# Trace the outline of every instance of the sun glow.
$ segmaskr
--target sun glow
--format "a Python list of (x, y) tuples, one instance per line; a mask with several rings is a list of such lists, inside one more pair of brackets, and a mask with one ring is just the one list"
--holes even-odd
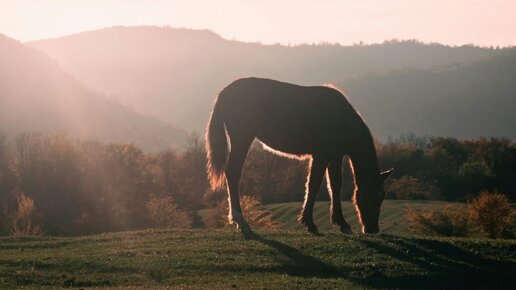
[(487, 1), (446, 0), (428, 1), (410, 1), (406, 0), (384, 1), (343, 1), (331, 0), (319, 1), (316, 6), (313, 1), (240, 1), (232, 0), (210, 1), (206, 0), (184, 1), (101, 0), (81, 1), (55, 0), (44, 1), (28, 0), (0, 1), (0, 33), (25, 41), (61, 36), (111, 26), (165, 25), (198, 29), (209, 29), (221, 34), (224, 38), (253, 42), (291, 44), (329, 42), (349, 45), (362, 41), (366, 43), (382, 42), (386, 39), (416, 39), (427, 42), (437, 42), (456, 45), (471, 43), (482, 45), (516, 45), (514, 35), (516, 20), (511, 13), (516, 10), (516, 2), (503, 0)]

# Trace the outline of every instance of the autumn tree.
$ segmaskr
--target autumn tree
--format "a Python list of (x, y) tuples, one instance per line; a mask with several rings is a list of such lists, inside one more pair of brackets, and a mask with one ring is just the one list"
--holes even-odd
[(37, 204), (42, 217), (42, 226), (45, 232), (52, 234), (70, 233), (73, 229), (73, 220), (80, 211), (80, 193), (77, 186), (81, 183), (80, 161), (76, 143), (69, 140), (63, 135), (46, 136), (23, 134), (16, 139), (16, 143), (20, 189)]

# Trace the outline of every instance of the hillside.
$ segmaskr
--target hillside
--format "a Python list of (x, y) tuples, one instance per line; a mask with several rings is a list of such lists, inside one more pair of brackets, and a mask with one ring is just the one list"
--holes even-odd
[[(474, 62), (498, 55), (500, 50), (468, 46), (450, 47), (437, 44), (422, 44), (415, 41), (400, 42), (394, 41), (376, 45), (343, 46), (327, 44), (294, 46), (266, 45), (228, 41), (209, 31), (151, 27), (114, 27), (95, 31), (81, 33), (61, 38), (37, 41), (28, 44), (43, 51), (59, 62), (64, 69), (95, 89), (117, 97), (121, 102), (133, 105), (137, 109), (191, 130), (203, 131), (207, 120), (214, 96), (225, 86), (237, 78), (248, 76), (259, 76), (308, 85), (316, 85), (329, 82), (346, 85), (341, 88), (348, 92), (347, 80), (374, 73), (384, 73), (407, 68), (425, 71), (457, 64)], [(409, 132), (429, 131), (437, 135), (460, 134), (458, 130), (443, 130), (442, 126), (430, 124), (420, 125), (425, 119), (418, 119), (417, 127), (408, 122), (398, 122), (394, 129), (390, 120), (393, 111), (381, 109), (390, 107), (391, 100), (380, 91), (372, 95), (359, 84), (350, 84), (351, 96), (374, 129), (373, 133), (383, 136)], [(413, 106), (407, 109), (416, 117), (423, 113), (425, 107)], [(483, 95), (478, 105), (485, 105), (492, 96)], [(377, 86), (372, 79), (367, 79), (364, 87)], [(477, 136), (490, 134), (485, 131), (472, 129)], [(437, 92), (427, 102), (442, 98)], [(457, 107), (456, 103), (449, 103), (452, 108)], [(373, 101), (360, 101), (361, 97)], [(496, 109), (496, 103), (489, 108)], [(465, 79), (469, 75), (460, 75)]]
[(12, 137), (21, 132), (63, 133), (79, 138), (88, 139), (93, 139), (106, 142), (134, 143), (145, 149), (153, 151), (167, 147), (181, 147), (188, 136), (186, 132), (165, 123), (155, 118), (137, 113), (129, 107), (109, 99), (102, 95), (88, 88), (75, 78), (63, 72), (59, 65), (44, 54), (17, 41), (4, 36), (0, 35), (0, 100), (0, 131)]
[(488, 136), (516, 138), (516, 118), (514, 112), (516, 105), (516, 48), (512, 48), (490, 58), (475, 62), (429, 70), (413, 69), (404, 69), (382, 74), (376, 73), (339, 82), (339, 86), (346, 88), (355, 107), (362, 112), (376, 136), (385, 139), (389, 136), (397, 136), (410, 132), (415, 132), (419, 135), (444, 136), (459, 138), (477, 138), (481, 136)]
[(0, 239), (0, 288), (129, 287), (225, 288), (294, 288), (383, 289), (387, 288), (408, 289), (462, 289), (481, 288), (486, 289), (513, 288), (515, 284), (516, 258), (514, 248), (516, 244), (514, 240), (499, 240), (409, 237), (389, 235), (344, 235), (331, 233), (323, 236), (311, 236), (302, 232), (260, 232), (260, 238), (253, 240), (245, 240), (235, 231), (187, 230), (149, 230), (145, 231), (113, 233), (80, 237), (32, 237)]
[[(410, 234), (406, 220), (406, 210), (410, 208), (418, 210), (425, 208), (429, 209), (434, 208), (443, 209), (448, 206), (464, 206), (464, 203), (459, 203), (436, 201), (410, 200), (385, 200), (382, 204), (380, 216), (380, 228), (382, 233), (391, 234)], [(291, 202), (289, 203), (282, 203), (265, 205), (264, 208), (272, 214), (273, 221), (278, 222), (282, 230), (297, 230), (304, 231), (305, 227), (298, 223), (296, 219), (302, 207), (302, 202)], [(329, 202), (317, 201), (314, 207), (314, 222), (322, 232), (339, 232), (338, 228), (331, 225), (329, 215)], [(342, 202), (343, 213), (346, 220), (350, 225), (354, 233), (358, 233), (361, 231), (358, 220), (355, 208), (351, 201)]]

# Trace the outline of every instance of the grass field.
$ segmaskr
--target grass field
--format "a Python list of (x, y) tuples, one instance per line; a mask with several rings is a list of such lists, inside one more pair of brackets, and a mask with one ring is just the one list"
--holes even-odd
[[(516, 289), (516, 240), (494, 240), (475, 238), (435, 238), (412, 236), (408, 234), (404, 214), (405, 208), (444, 207), (451, 204), (442, 202), (386, 201), (382, 207), (381, 227), (383, 235), (343, 235), (329, 225), (328, 202), (317, 202), (314, 213), (315, 221), (321, 230), (322, 236), (310, 236), (295, 220), (301, 206), (299, 202), (265, 206), (281, 226), (280, 231), (258, 231), (259, 237), (254, 240), (245, 240), (235, 230), (153, 230), (113, 233), (80, 237), (44, 237), (0, 238), (0, 288), (58, 288), (62, 287), (89, 288), (117, 287), (196, 288), (341, 288), (376, 289), (390, 288), (469, 289), (474, 288), (495, 289), (499, 288)], [(358, 227), (355, 211), (351, 203), (343, 203), (345, 217), (357, 233)]]
[(513, 289), (516, 285), (516, 240), (494, 240), (463, 238), (428, 238), (388, 235), (343, 235), (333, 232), (326, 233), (321, 236), (312, 236), (300, 231), (259, 232), (260, 238), (253, 240), (245, 240), (237, 232), (230, 230), (149, 230), (144, 231), (113, 233), (81, 237), (52, 237), (0, 238), (0, 288), (99, 287), (123, 287), (226, 288), (378, 288), (442, 288), (459, 289), (482, 288), (491, 289), (502, 288)]
[[(405, 216), (405, 212), (408, 207), (416, 209), (429, 208), (444, 208), (447, 206), (464, 206), (464, 203), (457, 203), (437, 201), (417, 201), (395, 200), (385, 200), (382, 205), (380, 220), (380, 228), (382, 232), (393, 234), (404, 234), (408, 233), (408, 229)], [(301, 209), (302, 204), (298, 202), (287, 203), (265, 205), (265, 208), (271, 212), (274, 221), (279, 222), (281, 229), (286, 230), (304, 230), (303, 226), (295, 221)], [(315, 203), (314, 212), (314, 221), (321, 231), (338, 231), (338, 227), (332, 227), (329, 218), (329, 202), (324, 202), (320, 201)], [(352, 226), (353, 232), (360, 232), (359, 224), (357, 218), (356, 210), (351, 202), (342, 202), (343, 213), (347, 222)]]

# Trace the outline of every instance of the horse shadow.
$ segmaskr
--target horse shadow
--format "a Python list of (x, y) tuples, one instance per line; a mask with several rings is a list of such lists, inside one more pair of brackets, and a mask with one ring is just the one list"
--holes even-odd
[(478, 253), (461, 248), (448, 242), (433, 240), (413, 238), (397, 238), (396, 236), (382, 235), (377, 238), (355, 238), (365, 247), (392, 259), (398, 261), (412, 265), (416, 271), (412, 274), (407, 273), (398, 275), (390, 270), (388, 264), (370, 267), (349, 267), (342, 265), (333, 265), (301, 252), (300, 250), (279, 241), (256, 234), (250, 240), (256, 241), (276, 250), (279, 254), (278, 259), (284, 260), (280, 266), (276, 266), (274, 270), (289, 275), (303, 277), (312, 277), (332, 279), (343, 279), (366, 288), (428, 289), (516, 289), (516, 264), (509, 261), (499, 261), (487, 258)]
[(263, 244), (276, 250), (281, 255), (278, 259), (287, 258), (277, 270), (286, 274), (294, 276), (328, 278), (344, 278), (348, 275), (346, 269), (340, 268), (303, 253), (299, 250), (291, 246), (276, 240), (266, 238), (255, 233), (253, 233), (253, 237), (249, 237), (249, 239)]
[(381, 254), (402, 262), (410, 264), (421, 272), (428, 273), (424, 275), (419, 274), (394, 276), (387, 277), (381, 274), (383, 269), (377, 269), (373, 271), (375, 275), (366, 275), (362, 277), (350, 277), (352, 282), (368, 287), (375, 288), (422, 289), (516, 289), (516, 280), (514, 274), (516, 270), (516, 264), (508, 261), (499, 261), (487, 258), (478, 253), (468, 251), (450, 243), (434, 240), (411, 238), (400, 239), (390, 235), (383, 235), (376, 239), (363, 239), (359, 240), (366, 246)]

